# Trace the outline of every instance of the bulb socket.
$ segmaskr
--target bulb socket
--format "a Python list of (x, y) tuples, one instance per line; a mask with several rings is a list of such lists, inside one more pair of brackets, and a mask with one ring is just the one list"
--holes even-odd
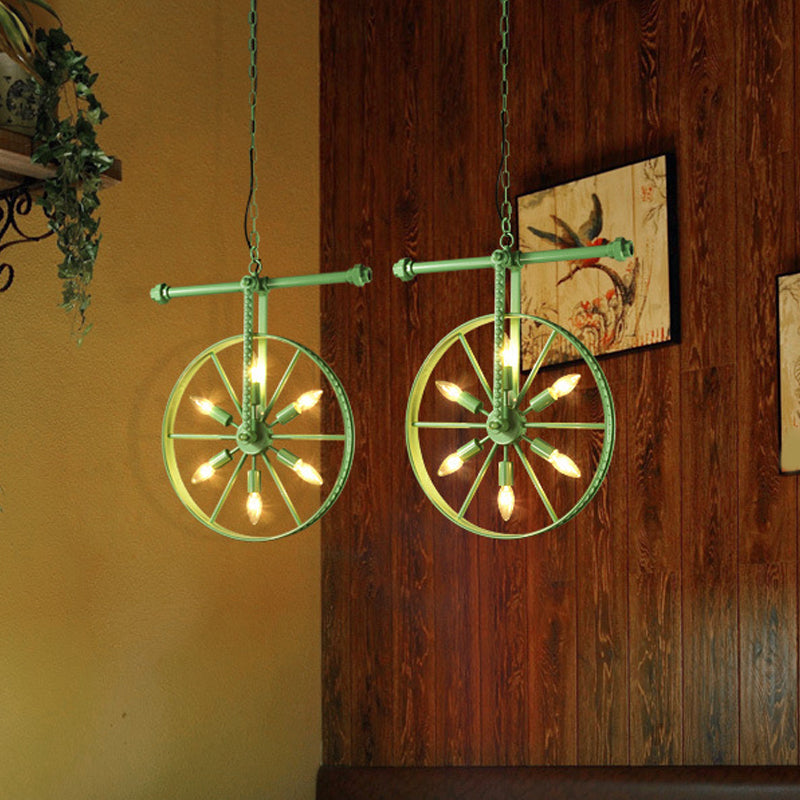
[(295, 418), (300, 415), (293, 403), (282, 409), (277, 413), (275, 418), (277, 423), (282, 424), (286, 424)]
[(473, 439), (458, 449), (455, 454), (464, 461), (465, 461), (474, 456), (482, 450), (482, 445), (478, 439)]
[(259, 470), (255, 468), (248, 471), (247, 479), (248, 487), (248, 493), (260, 493), (261, 489), (261, 475)]
[(470, 393), (462, 391), (457, 400), (458, 404), (474, 414), (480, 411), (484, 407), (481, 401)]
[(232, 454), (229, 450), (225, 449), (214, 455), (208, 462), (211, 467), (216, 470), (228, 463), (232, 460)]
[(534, 453), (545, 459), (549, 459), (555, 449), (554, 447), (542, 439), (537, 437), (531, 441), (531, 448)]
[(513, 485), (513, 465), (511, 461), (504, 460), (499, 463), (498, 468), (498, 484), (501, 486), (509, 486)]
[(279, 450), (275, 451), (277, 459), (282, 463), (292, 470), (300, 459), (284, 447)]

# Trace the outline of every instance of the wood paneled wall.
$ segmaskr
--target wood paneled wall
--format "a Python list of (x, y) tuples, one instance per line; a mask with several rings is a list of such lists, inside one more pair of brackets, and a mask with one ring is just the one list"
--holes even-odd
[(618, 444), (609, 476), (595, 501), (571, 525), (529, 540), (502, 542), (481, 539), (452, 526), (430, 506), (416, 485), (404, 451), (403, 412), (411, 380), (427, 352), (449, 329), (492, 308), (491, 273), (430, 276), (405, 285), (391, 276), (391, 265), (404, 254), (425, 260), (489, 254), (500, 236), (493, 194), (499, 151), (498, 3), (493, 0), (321, 0), (322, 106), (322, 268), (336, 271), (362, 261), (375, 270), (368, 288), (332, 287), (323, 294), (323, 348), (352, 398), (357, 416), (358, 452), (348, 488), (323, 524), (323, 634), (324, 762), (353, 765), (798, 763), (798, 478), (778, 474), (775, 275), (800, 269), (800, 133), (794, 111), (800, 91), (800, 4), (794, 0), (511, 0), (511, 165), (516, 194), (663, 152), (674, 153), (677, 169), (681, 343), (604, 359), (619, 415)]

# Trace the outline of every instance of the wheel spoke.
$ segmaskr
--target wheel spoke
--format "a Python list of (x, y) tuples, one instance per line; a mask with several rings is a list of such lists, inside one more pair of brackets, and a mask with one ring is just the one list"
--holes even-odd
[(277, 401), (282, 391), (289, 379), (296, 365), (300, 355), (300, 351), (296, 350), (282, 377), (277, 386), (268, 404), (265, 409), (264, 418), (266, 418)]
[(558, 515), (555, 511), (530, 463), (517, 443), (515, 443), (514, 447), (528, 475), (553, 522), (559, 519)]
[(236, 440), (236, 436), (231, 434), (195, 434), (173, 433), (168, 434), (168, 438), (182, 440), (203, 440), (207, 441), (226, 440)]
[(298, 514), (284, 485), (270, 461), (267, 459), (266, 454), (262, 453), (262, 458), (266, 465), (271, 477), (294, 520), (297, 525), (301, 525), (302, 521)]
[(213, 512), (209, 518), (211, 522), (215, 521), (229, 495), (235, 481), (241, 470), (247, 455), (243, 452), (226, 485)]
[(242, 415), (242, 410), (241, 405), (238, 400), (234, 389), (217, 356), (216, 353), (212, 353), (211, 358), (230, 397), (241, 418)]
[(530, 388), (544, 361), (548, 352), (554, 341), (557, 334), (554, 329), (550, 334), (530, 372), (516, 400), (517, 404), (521, 400)]
[(444, 422), (422, 421), (418, 421), (411, 424), (415, 427), (422, 428), (451, 429), (467, 429), (486, 428), (486, 424), (478, 422)]
[(493, 400), (493, 395), (485, 376), (479, 365), (477, 360), (469, 344), (463, 334), (459, 334), (458, 338), (475, 372), (477, 377), (483, 388), (490, 402)]
[(460, 509), (457, 516), (463, 518), (477, 491), (485, 475), (497, 449), (498, 445), (494, 443), (487, 456)]
[(557, 429), (582, 430), (603, 430), (606, 426), (604, 422), (536, 422), (534, 423), (526, 423), (525, 428), (532, 428)]
[(270, 437), (274, 440), (316, 441), (320, 442), (329, 441), (345, 441), (345, 434), (274, 434)]

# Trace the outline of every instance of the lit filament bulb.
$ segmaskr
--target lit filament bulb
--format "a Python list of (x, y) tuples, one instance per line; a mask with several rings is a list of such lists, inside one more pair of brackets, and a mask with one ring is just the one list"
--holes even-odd
[(263, 504), (261, 496), (259, 492), (252, 492), (248, 494), (246, 505), (246, 510), (248, 518), (252, 525), (256, 525), (260, 519), (263, 508)]
[(230, 451), (224, 449), (206, 462), (200, 465), (191, 478), (191, 483), (196, 484), (207, 480), (212, 477), (217, 469), (231, 461), (232, 455)]
[(195, 405), (202, 414), (210, 415), (214, 407), (213, 403), (207, 399), (196, 396), (191, 396), (190, 399)]
[(498, 508), (504, 521), (508, 521), (513, 514), (515, 503), (515, 497), (513, 489), (510, 485), (505, 485), (500, 487), (497, 498)]
[(455, 472), (461, 468), (467, 459), (471, 458), (482, 450), (482, 443), (477, 439), (473, 439), (462, 446), (455, 452), (447, 456), (441, 464), (438, 470), (438, 476), (444, 476), (449, 475)]
[(300, 478), (308, 483), (319, 486), (323, 485), (323, 479), (315, 468), (299, 458), (292, 468)]
[(262, 498), (260, 494), (261, 484), (261, 478), (259, 470), (254, 467), (248, 473), (248, 494), (246, 504), (246, 512), (249, 520), (252, 525), (256, 525), (259, 521), (261, 517), (263, 506)]
[(580, 470), (573, 460), (568, 456), (555, 449), (546, 460), (558, 471), (568, 477), (577, 478), (581, 477)]
[(293, 403), (293, 405), (298, 414), (302, 413), (314, 407), (318, 402), (324, 391), (318, 388), (317, 390), (311, 390), (304, 393)]
[(511, 341), (507, 335), (504, 335), (503, 342), (503, 346), (501, 352), (502, 361), (504, 367), (511, 367), (518, 363), (518, 352), (516, 347), (512, 345)]
[(195, 484), (206, 481), (211, 478), (215, 471), (213, 466), (208, 461), (200, 465), (191, 478), (191, 482)]
[(190, 399), (201, 413), (210, 417), (225, 426), (230, 425), (233, 419), (232, 415), (223, 409), (216, 406), (208, 399), (196, 396), (191, 396)]
[(457, 402), (463, 393), (460, 387), (452, 383), (438, 380), (440, 381), (436, 381), (436, 387), (445, 398), (453, 402)]
[(579, 381), (581, 376), (578, 374), (568, 374), (559, 378), (549, 387), (538, 394), (533, 400), (528, 410), (541, 411), (553, 404), (557, 400), (572, 392)]
[(469, 393), (464, 391), (458, 385), (445, 381), (437, 380), (435, 383), (437, 389), (445, 398), (462, 406), (472, 413), (476, 413), (482, 409), (482, 403), (475, 397)]
[(437, 474), (440, 476), (444, 476), (449, 475), (459, 470), (463, 466), (464, 462), (462, 458), (456, 453), (452, 453), (446, 457), (439, 467)]
[(249, 374), (251, 381), (255, 383), (263, 383), (266, 377), (266, 365), (263, 361), (257, 360), (252, 363)]
[(556, 380), (548, 390), (555, 401), (572, 392), (582, 377), (578, 374), (569, 374), (563, 376)]
[(294, 419), (302, 413), (314, 407), (318, 402), (323, 393), (321, 389), (307, 391), (301, 395), (293, 402), (279, 411), (276, 415), (276, 423), (285, 424)]

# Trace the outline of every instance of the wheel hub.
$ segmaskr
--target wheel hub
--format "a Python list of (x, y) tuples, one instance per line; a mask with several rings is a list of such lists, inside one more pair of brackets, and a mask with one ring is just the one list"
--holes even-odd
[(504, 445), (512, 444), (518, 441), (524, 433), (525, 429), (525, 418), (515, 409), (508, 408), (507, 415), (504, 419), (499, 411), (493, 411), (489, 416), (487, 420), (487, 433), (490, 439), (497, 444)]
[(256, 455), (262, 453), (272, 443), (272, 437), (268, 428), (263, 422), (256, 422), (253, 428), (253, 436), (250, 438), (244, 424), (240, 425), (237, 431), (237, 443), (241, 451), (248, 455)]

